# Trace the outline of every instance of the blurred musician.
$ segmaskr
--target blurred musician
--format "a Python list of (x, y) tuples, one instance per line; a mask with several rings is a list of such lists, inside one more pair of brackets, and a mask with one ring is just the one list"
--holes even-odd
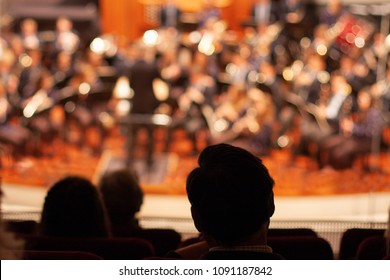
[[(258, 71), (255, 82), (256, 87), (260, 89), (263, 92), (270, 95), (272, 99), (273, 103), (275, 107), (275, 114), (278, 119), (282, 110), (285, 105), (285, 96), (283, 90), (283, 83), (281, 78), (277, 74), (275, 67), (269, 62), (264, 62), (259, 66)], [(254, 73), (252, 71), (251, 75)]]
[[(307, 57), (302, 61), (299, 60), (294, 63), (291, 68), (294, 74), (294, 78), (291, 82), (291, 93), (283, 94), (288, 106), (282, 106), (280, 117), (279, 117), (281, 125), (279, 133), (281, 137), (294, 127), (294, 120), (298, 113), (304, 116), (307, 116), (307, 112), (308, 106), (319, 105), (322, 103), (321, 96), (322, 98), (322, 84), (326, 82), (322, 77), (325, 69), (325, 63), (324, 58), (316, 53), (308, 51)], [(304, 129), (313, 125), (317, 130), (318, 124), (310, 117), (301, 119), (301, 125)], [(302, 148), (306, 145), (305, 141), (301, 141)], [(311, 135), (310, 129), (307, 135)], [(301, 138), (305, 140), (305, 136)]]
[(162, 78), (168, 83), (169, 87), (169, 94), (168, 103), (172, 109), (172, 113), (178, 109), (177, 101), (183, 93), (189, 84), (190, 69), (191, 65), (190, 66), (191, 52), (187, 49), (184, 48), (179, 50), (173, 49), (167, 50), (162, 54), (161, 65), (160, 64)]
[(300, 22), (303, 18), (305, 14), (305, 3), (301, 0), (282, 0), (281, 3), (280, 7), (282, 11), (283, 14), (282, 19), (283, 21), (289, 23), (293, 23), (295, 24)]
[(378, 69), (378, 64), (380, 60), (382, 57), (386, 57), (388, 54), (388, 47), (386, 43), (386, 36), (380, 32), (378, 31), (377, 31), (372, 34), (372, 39), (369, 41), (370, 43), (367, 47), (363, 49), (362, 58), (363, 56), (364, 60), (371, 72), (375, 73)]
[(339, 19), (343, 16), (346, 11), (345, 7), (343, 6), (341, 1), (339, 0), (332, 0), (328, 1), (325, 7), (320, 10), (319, 15), (320, 24), (325, 24), (330, 27), (337, 23)]
[(358, 94), (358, 111), (354, 114), (348, 117), (343, 118), (340, 124), (340, 133), (327, 138), (320, 143), (319, 158), (319, 164), (321, 168), (328, 165), (336, 169), (344, 169), (352, 167), (355, 157), (359, 154), (370, 153), (372, 150), (372, 146), (374, 137), (380, 137), (384, 121), (379, 109), (376, 105), (368, 88), (361, 90)]
[(42, 47), (41, 44), (41, 39), (39, 38), (38, 31), (38, 26), (37, 21), (31, 18), (27, 18), (22, 21), (20, 27), (21, 31), (20, 36), (22, 40), (23, 44), (26, 49), (37, 49)]
[[(170, 144), (173, 130), (180, 127), (184, 128), (192, 144), (192, 154), (196, 155), (199, 152), (198, 137), (201, 132), (208, 129), (208, 123), (205, 114), (205, 110), (209, 110), (213, 111), (213, 104), (216, 92), (216, 85), (215, 81), (207, 72), (203, 62), (195, 59), (190, 74), (188, 87), (185, 90), (178, 98), (178, 103), (179, 107), (174, 116), (173, 122), (168, 132), (166, 149), (168, 149)], [(207, 142), (210, 139), (206, 139)]]
[[(385, 76), (384, 78), (379, 80), (374, 84), (373, 84), (371, 88), (371, 92), (380, 105), (381, 110), (383, 114), (388, 126), (390, 123), (390, 67), (388, 67), (386, 71)], [(389, 60), (390, 62), (390, 57)]]
[(254, 68), (250, 63), (251, 50), (248, 45), (244, 44), (240, 44), (237, 51), (235, 51), (232, 55), (230, 63), (226, 66), (226, 70), (228, 74), (229, 80), (229, 85), (245, 88), (249, 72)]
[(7, 88), (5, 84), (0, 80), (0, 142), (7, 145), (11, 145), (13, 149), (12, 152), (14, 158), (17, 162), (20, 158), (26, 154), (29, 143), (31, 140), (31, 132), (27, 129), (23, 127), (18, 119), (14, 120), (13, 117), (13, 111), (14, 109), (9, 101), (7, 92)]
[(201, 11), (198, 16), (199, 18), (199, 25), (200, 29), (204, 28), (208, 25), (218, 21), (221, 19), (221, 12), (219, 8), (213, 5), (212, 0), (203, 0), (203, 7)]
[(181, 10), (177, 7), (174, 0), (168, 0), (165, 5), (161, 7), (160, 14), (159, 12), (160, 27), (173, 27), (177, 28), (179, 23), (181, 14)]
[(256, 28), (256, 33), (255, 37), (252, 41), (253, 45), (253, 52), (252, 56), (256, 61), (256, 67), (264, 62), (269, 62), (275, 60), (275, 44), (282, 28), (278, 25), (274, 25), (270, 26), (263, 24), (259, 24)]
[(275, 123), (275, 108), (270, 95), (256, 88), (248, 89), (247, 96), (249, 104), (247, 106), (244, 112), (241, 112), (240, 116), (233, 124), (231, 130), (236, 136), (227, 141), (237, 146), (240, 146), (249, 150), (253, 153), (260, 156), (268, 155), (271, 145), (273, 130), (273, 126)]
[(347, 55), (343, 55), (340, 60), (340, 68), (339, 70), (342, 75), (345, 76), (352, 89), (352, 94), (356, 95), (361, 89), (374, 83), (376, 78), (374, 74), (370, 69), (364, 62), (362, 59), (358, 59)]
[(256, 0), (251, 9), (251, 14), (253, 21), (254, 22), (256, 26), (260, 24), (268, 25), (276, 22), (281, 19), (279, 17), (280, 9), (279, 5), (277, 1), (265, 0)]
[(69, 18), (65, 17), (59, 17), (56, 22), (56, 27), (54, 45), (56, 52), (63, 51), (70, 52), (68, 53), (74, 54), (78, 49), (80, 45), (81, 41), (79, 36), (77, 32), (73, 28), (73, 22)]
[(55, 60), (52, 66), (51, 71), (53, 73), (54, 83), (54, 87), (58, 89), (61, 89), (67, 86), (72, 77), (74, 76), (76, 72), (71, 54), (67, 52), (63, 51), (62, 51), (57, 54), (57, 55)]
[(227, 142), (250, 150), (257, 155), (267, 155), (271, 146), (272, 128), (275, 122), (275, 109), (270, 94), (253, 87), (247, 91), (243, 88), (235, 87), (230, 87), (228, 91), (220, 96), (217, 103), (214, 111), (206, 114), (211, 133), (211, 142), (216, 143)]
[(42, 51), (39, 49), (28, 49), (27, 52), (26, 61), (24, 65), (25, 67), (20, 74), (18, 91), (21, 96), (21, 98), (25, 100), (29, 98), (38, 90), (37, 86), (42, 72), (47, 69), (42, 65)]
[[(306, 2), (301, 0), (280, 0), (280, 8), (281, 12), (280, 21), (283, 25), (283, 30), (281, 31), (281, 35), (278, 41), (283, 45), (287, 42), (291, 45), (292, 44), (298, 45), (300, 40), (304, 37), (310, 36), (312, 35), (312, 31), (310, 27), (315, 25), (315, 24), (308, 14), (310, 14), (309, 8)], [(287, 49), (291, 52), (294, 50), (290, 50), (292, 47)]]
[(351, 87), (347, 82), (344, 76), (336, 72), (331, 74), (329, 96), (326, 98), (320, 98), (318, 104), (308, 103), (306, 106), (302, 120), (300, 129), (301, 137), (297, 153), (311, 152), (308, 149), (311, 144), (315, 144), (320, 142), (326, 138), (339, 132), (340, 120), (346, 115), (350, 113), (352, 105)]
[(35, 144), (35, 152), (37, 156), (44, 155), (52, 156), (54, 151), (52, 145), (52, 143), (56, 134), (59, 130), (61, 125), (56, 122), (52, 117), (51, 110), (55, 105), (56, 91), (53, 87), (53, 78), (50, 72), (46, 70), (43, 70), (37, 80), (35, 87), (36, 91), (29, 97), (23, 101), (23, 117), (24, 117), (26, 126), (34, 133), (36, 143)]

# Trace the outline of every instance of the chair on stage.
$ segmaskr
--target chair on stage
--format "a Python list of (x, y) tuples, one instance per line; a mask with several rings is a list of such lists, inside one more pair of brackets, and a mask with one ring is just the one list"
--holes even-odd
[(356, 255), (356, 259), (361, 260), (381, 260), (385, 258), (389, 252), (387, 250), (386, 238), (383, 236), (372, 236), (363, 240), (359, 245)]
[(268, 237), (268, 245), (272, 248), (274, 252), (281, 255), (284, 259), (289, 260), (333, 260), (334, 256), (333, 251), (328, 241), (320, 237), (310, 236), (280, 236), (276, 237)]
[(360, 243), (365, 239), (372, 236), (384, 236), (384, 229), (378, 229), (356, 228), (352, 228), (346, 230), (342, 235), (340, 243), (338, 259), (344, 260), (351, 259), (355, 259), (358, 248)]
[(65, 238), (57, 237), (35, 236), (30, 236), (26, 238), (26, 250), (53, 251), (80, 251), (89, 252), (97, 255), (106, 260), (137, 260), (155, 256), (155, 252), (153, 246), (149, 241), (139, 238)]

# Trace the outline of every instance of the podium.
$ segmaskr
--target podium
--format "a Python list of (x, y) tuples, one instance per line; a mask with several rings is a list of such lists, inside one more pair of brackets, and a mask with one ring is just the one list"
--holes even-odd
[(151, 171), (154, 163), (153, 156), (154, 158), (154, 148), (155, 144), (154, 137), (154, 131), (156, 127), (169, 127), (172, 122), (172, 118), (168, 115), (164, 114), (140, 114), (131, 114), (124, 116), (120, 117), (118, 120), (119, 125), (125, 130), (126, 135), (126, 147), (127, 153), (125, 163), (127, 167), (133, 166), (134, 160), (134, 151), (136, 147), (135, 138), (139, 129), (144, 128), (148, 131), (148, 145), (146, 159), (146, 163), (148, 171)]

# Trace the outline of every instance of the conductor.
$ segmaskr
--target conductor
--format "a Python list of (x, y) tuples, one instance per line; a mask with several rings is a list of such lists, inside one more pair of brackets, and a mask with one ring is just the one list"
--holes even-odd
[(137, 49), (137, 57), (134, 63), (126, 69), (126, 75), (129, 79), (131, 88), (134, 90), (134, 95), (131, 101), (131, 107), (128, 128), (127, 147), (128, 149), (127, 164), (130, 164), (133, 159), (135, 145), (138, 133), (141, 129), (145, 129), (148, 137), (147, 142), (147, 149), (146, 162), (149, 169), (153, 166), (154, 140), (153, 134), (154, 130), (154, 125), (151, 118), (159, 104), (159, 102), (155, 95), (153, 87), (153, 81), (160, 76), (154, 57), (154, 53), (152, 50), (145, 47), (141, 47)]

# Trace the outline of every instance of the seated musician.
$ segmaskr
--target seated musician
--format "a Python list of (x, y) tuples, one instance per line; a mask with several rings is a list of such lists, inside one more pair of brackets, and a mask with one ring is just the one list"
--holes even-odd
[(0, 143), (7, 145), (11, 145), (12, 149), (13, 149), (12, 153), (14, 157), (14, 160), (19, 160), (27, 151), (27, 147), (31, 138), (31, 134), (29, 130), (20, 125), (18, 121), (11, 121), (13, 113), (13, 107), (8, 99), (6, 87), (3, 82), (0, 82)]
[(383, 119), (379, 109), (375, 104), (372, 96), (370, 90), (366, 88), (358, 92), (358, 109), (356, 113), (350, 116), (343, 118), (340, 124), (340, 134), (336, 134), (326, 139), (320, 143), (319, 157), (320, 163), (319, 161), (320, 166), (324, 166), (329, 165), (336, 169), (344, 169), (352, 167), (356, 155), (364, 153), (370, 153), (372, 150), (372, 146), (374, 137), (380, 137), (383, 123)]
[(253, 88), (248, 91), (248, 97), (251, 104), (247, 109), (244, 116), (243, 116), (233, 124), (232, 130), (237, 134), (237, 138), (232, 140), (233, 145), (241, 147), (250, 151), (256, 155), (261, 156), (268, 155), (273, 134), (273, 125), (275, 122), (275, 107), (272, 101), (271, 95), (256, 88)]
[(256, 25), (263, 24), (268, 25), (273, 23), (279, 20), (279, 14), (280, 10), (279, 3), (276, 1), (264, 0), (257, 0), (253, 5), (251, 9), (251, 13), (252, 19), (255, 24)]
[(346, 78), (337, 72), (331, 74), (330, 85), (330, 93), (326, 98), (325, 94), (321, 94), (319, 100), (316, 104), (312, 103), (307, 103), (302, 109), (303, 115), (300, 128), (301, 136), (299, 147), (295, 152), (298, 153), (305, 153), (313, 154), (312, 144), (316, 144), (333, 135), (337, 134), (339, 131), (339, 124), (344, 114), (349, 113), (352, 106), (351, 86), (347, 83)]
[(168, 0), (166, 3), (161, 9), (159, 13), (159, 22), (161, 27), (177, 27), (180, 20), (180, 17), (182, 13), (178, 6), (176, 5), (174, 1), (170, 0)]
[(45, 69), (41, 71), (35, 86), (36, 90), (31, 96), (23, 101), (23, 115), (25, 119), (26, 127), (30, 129), (34, 135), (35, 145), (35, 154), (39, 156), (42, 155), (52, 155), (54, 151), (53, 150), (52, 143), (55, 137), (61, 128), (62, 123), (55, 118), (52, 110), (55, 106), (55, 101), (57, 92), (53, 87), (53, 77), (50, 72)]
[[(178, 109), (175, 113), (173, 122), (168, 132), (165, 149), (168, 151), (171, 140), (173, 130), (177, 128), (184, 128), (192, 144), (192, 154), (197, 155), (199, 151), (198, 142), (198, 138), (199, 134), (202, 130), (207, 129), (208, 123), (204, 114), (204, 108), (213, 108), (213, 101), (216, 90), (216, 84), (214, 80), (207, 72), (204, 66), (203, 66), (198, 62), (194, 66), (190, 74), (188, 87), (185, 90), (178, 98)], [(207, 142), (210, 139), (206, 139)]]
[(267, 155), (271, 146), (272, 130), (272, 124), (275, 123), (275, 108), (270, 94), (256, 88), (252, 88), (247, 91), (232, 86), (229, 91), (220, 101), (212, 117), (208, 117), (211, 121), (210, 128), (212, 132), (212, 143), (220, 143), (224, 142), (239, 146), (249, 150), (256, 155)]

